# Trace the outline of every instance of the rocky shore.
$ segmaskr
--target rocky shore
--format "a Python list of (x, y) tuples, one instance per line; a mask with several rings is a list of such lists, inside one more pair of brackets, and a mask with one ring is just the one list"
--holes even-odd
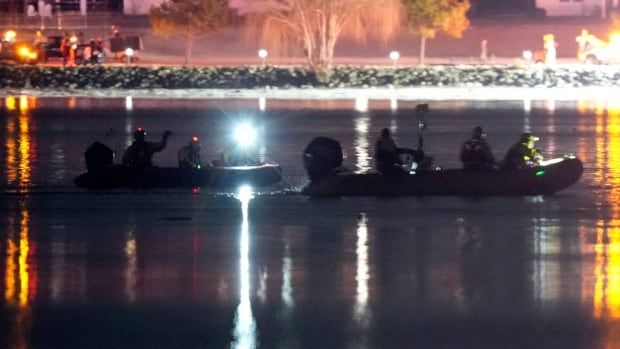
[(26, 66), (0, 66), (0, 88), (6, 90), (24, 89), (49, 90), (84, 90), (169, 89), (303, 89), (318, 88), (322, 89), (369, 88), (449, 87), (456, 88), (499, 87), (575, 88), (586, 87), (620, 87), (620, 67), (560, 67), (553, 69), (542, 67), (451, 65), (421, 67), (361, 67), (340, 66), (335, 68), (328, 79), (319, 79), (315, 73), (303, 67), (252, 66), (240, 67), (201, 67), (99, 66), (64, 67)]

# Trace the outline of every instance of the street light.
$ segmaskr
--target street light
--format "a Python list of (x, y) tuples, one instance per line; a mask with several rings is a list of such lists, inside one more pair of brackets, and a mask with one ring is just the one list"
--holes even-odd
[(262, 62), (262, 65), (265, 65), (265, 62), (268, 55), (268, 51), (265, 49), (262, 49), (258, 50), (258, 55)]
[(528, 50), (524, 50), (522, 54), (523, 59), (525, 60), (527, 64), (530, 64), (533, 57), (533, 55), (532, 51)]
[(400, 53), (397, 51), (394, 51), (390, 52), (389, 56), (393, 63), (393, 67), (396, 67), (397, 65), (397, 61), (398, 61), (400, 57)]
[(124, 52), (124, 53), (127, 58), (127, 63), (130, 63), (133, 55), (134, 55), (134, 50), (131, 48), (126, 48)]

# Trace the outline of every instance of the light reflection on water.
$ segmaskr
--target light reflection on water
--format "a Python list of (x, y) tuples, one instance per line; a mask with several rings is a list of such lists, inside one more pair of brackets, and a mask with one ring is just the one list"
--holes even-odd
[(356, 300), (354, 310), (354, 316), (355, 320), (363, 330), (367, 328), (371, 319), (370, 316), (368, 307), (369, 291), (369, 285), (368, 285), (370, 276), (369, 272), (368, 239), (367, 218), (365, 214), (361, 214), (359, 218), (357, 230), (356, 255), (356, 275), (355, 279), (357, 284), (356, 291)]
[(239, 304), (235, 314), (233, 334), (234, 338), (232, 345), (233, 348), (246, 349), (256, 348), (258, 344), (255, 319), (252, 311), (252, 307), (250, 295), (251, 289), (250, 277), (251, 265), (249, 257), (250, 249), (249, 208), (249, 203), (252, 198), (251, 188), (243, 187), (239, 189), (238, 198), (241, 204), (242, 216), (242, 220), (239, 243), (239, 278), (240, 282), (239, 289)]
[(355, 142), (356, 166), (355, 173), (363, 173), (371, 170), (371, 162), (369, 134), (370, 119), (365, 113), (355, 118)]
[[(565, 105), (559, 102), (524, 101), (514, 104), (514, 124), (497, 124), (495, 129), (518, 128), (508, 136), (489, 133), (503, 148), (522, 130), (545, 133), (540, 142), (548, 153), (572, 151), (587, 165), (582, 182), (559, 196), (516, 199), (462, 200), (458, 198), (308, 200), (283, 196), (252, 199), (253, 208), (263, 213), (249, 215), (250, 196), (242, 199), (240, 232), (236, 220), (225, 216), (231, 208), (208, 206), (223, 199), (198, 194), (189, 199), (181, 193), (179, 202), (145, 193), (123, 193), (103, 198), (99, 195), (40, 198), (39, 210), (31, 212), (27, 202), (17, 210), (0, 211), (9, 220), (1, 239), (5, 242), (4, 285), (5, 307), (13, 310), (11, 346), (29, 348), (31, 322), (39, 316), (32, 303), (74, 304), (98, 298), (139, 308), (144, 302), (177, 305), (178, 299), (188, 298), (198, 306), (235, 304), (231, 308), (202, 316), (230, 319), (221, 335), (236, 348), (251, 348), (270, 341), (279, 330), (288, 344), (306, 341), (301, 328), (316, 312), (355, 332), (342, 346), (372, 346), (373, 338), (383, 338), (393, 314), (387, 306), (412, 314), (411, 327), (415, 329), (437, 307), (457, 317), (505, 309), (546, 314), (568, 303), (587, 314), (589, 319), (609, 325), (609, 330), (599, 338), (608, 349), (620, 344), (620, 328), (613, 322), (620, 319), (620, 105), (580, 102), (573, 105), (577, 118), (568, 118)], [(4, 99), (4, 175), (7, 183), (25, 190), (50, 168), (38, 168), (39, 158), (38, 119), (31, 116), (36, 104), (25, 98)], [(342, 121), (335, 119), (321, 130), (346, 128), (335, 135), (356, 155), (352, 164), (359, 173), (372, 168), (371, 145), (381, 127), (392, 127), (414, 139), (416, 123), (398, 113), (376, 116), (365, 101), (359, 101), (358, 110)], [(444, 156), (450, 152), (456, 136), (463, 136), (449, 127), (463, 116), (443, 119), (440, 111), (429, 117), (429, 144)], [(132, 129), (149, 119), (139, 116), (139, 101), (133, 101), (133, 109), (115, 128), (120, 143), (130, 141)], [(172, 225), (150, 222), (152, 215), (166, 215), (193, 200), (199, 201), (186, 212), (194, 221)], [(66, 158), (58, 166), (67, 166), (82, 149), (75, 150), (75, 144), (60, 138), (50, 148)], [(63, 229), (51, 229), (50, 215), (59, 215)], [(305, 140), (301, 138), (288, 147), (301, 149)], [(323, 298), (309, 293), (308, 289), (325, 291)], [(338, 302), (344, 304), (327, 313), (328, 307)], [(79, 107), (83, 100), (65, 101)], [(112, 220), (108, 228), (97, 220)], [(107, 258), (94, 263), (99, 253)], [(308, 284), (318, 280), (325, 283), (319, 286)], [(102, 286), (93, 281), (100, 278), (106, 283)], [(296, 128), (278, 119), (284, 127)], [(409, 106), (398, 105), (399, 112)]]
[[(7, 225), (5, 277), (5, 301), (14, 313), (11, 326), (11, 337), (15, 348), (28, 348), (30, 340), (30, 329), (32, 325), (33, 318), (31, 306), (32, 300), (36, 298), (38, 283), (36, 268), (32, 264), (30, 234), (30, 212), (24, 205), (11, 216)], [(18, 236), (13, 228), (17, 226)]]

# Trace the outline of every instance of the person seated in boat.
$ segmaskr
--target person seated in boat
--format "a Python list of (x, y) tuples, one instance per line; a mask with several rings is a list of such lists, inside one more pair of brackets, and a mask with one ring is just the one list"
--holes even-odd
[(403, 162), (399, 155), (408, 154), (413, 156), (416, 161), (420, 156), (416, 150), (398, 147), (396, 143), (392, 137), (388, 128), (382, 128), (380, 137), (379, 137), (375, 144), (375, 163), (378, 171), (383, 174), (388, 174), (409, 173), (409, 171), (403, 168)]
[(122, 160), (123, 165), (138, 168), (143, 168), (153, 166), (152, 159), (154, 153), (162, 151), (167, 146), (167, 140), (172, 133), (170, 130), (165, 131), (160, 142), (150, 142), (146, 141), (146, 131), (139, 127), (134, 133), (134, 141), (124, 152)]
[(535, 146), (535, 142), (540, 139), (528, 132), (524, 132), (521, 136), (518, 142), (511, 147), (506, 154), (502, 162), (502, 169), (520, 169), (533, 166), (543, 159), (543, 158), (539, 151)]
[(200, 139), (196, 136), (193, 136), (189, 143), (184, 146), (179, 150), (178, 154), (179, 168), (187, 168), (200, 169), (202, 168), (202, 164), (200, 155), (201, 147)]
[(219, 152), (219, 158), (212, 161), (213, 166), (255, 166), (264, 163), (260, 160), (260, 156), (256, 152), (251, 150), (241, 149), (234, 145), (226, 147)]
[(486, 134), (479, 125), (472, 130), (472, 137), (463, 144), (460, 150), (460, 159), (463, 163), (464, 169), (467, 170), (477, 171), (482, 170), (490, 170), (494, 169), (496, 163), (490, 147), (485, 138)]

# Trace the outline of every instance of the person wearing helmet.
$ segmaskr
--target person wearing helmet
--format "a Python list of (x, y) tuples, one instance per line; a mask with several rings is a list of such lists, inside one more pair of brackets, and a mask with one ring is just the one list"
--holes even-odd
[(520, 137), (519, 141), (512, 146), (508, 151), (502, 163), (502, 169), (521, 169), (527, 167), (533, 166), (543, 159), (537, 148), (536, 148), (534, 143), (540, 139), (528, 132), (524, 132)]
[(138, 168), (143, 168), (153, 166), (152, 159), (154, 153), (161, 151), (166, 148), (168, 137), (173, 134), (170, 130), (165, 131), (160, 142), (146, 142), (146, 133), (144, 129), (138, 128), (134, 134), (134, 141), (124, 152), (122, 161), (123, 165)]
[(179, 168), (187, 168), (200, 169), (202, 168), (202, 164), (200, 156), (201, 145), (200, 140), (197, 136), (194, 136), (187, 145), (183, 146), (179, 151), (178, 154)]
[(463, 144), (460, 151), (460, 159), (463, 163), (464, 169), (476, 171), (481, 170), (492, 170), (495, 164), (495, 160), (490, 147), (485, 138), (486, 134), (479, 125), (472, 130), (472, 137)]

